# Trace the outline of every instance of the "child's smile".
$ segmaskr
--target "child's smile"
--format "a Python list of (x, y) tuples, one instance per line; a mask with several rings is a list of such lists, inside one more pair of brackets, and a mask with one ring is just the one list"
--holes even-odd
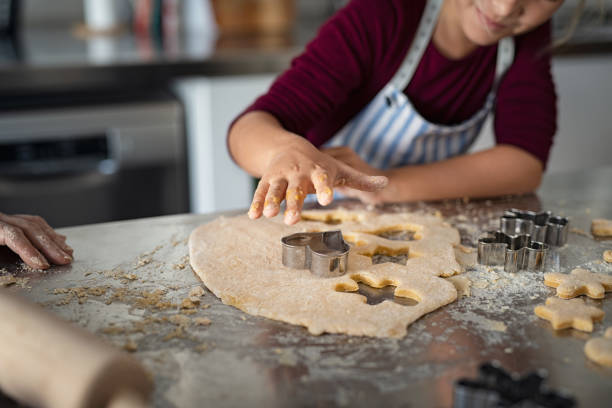
[(563, 3), (563, 0), (446, 0), (455, 4), (452, 7), (458, 15), (458, 20), (467, 39), (476, 45), (484, 46), (492, 44), (507, 36), (522, 34), (531, 30), (548, 20)]

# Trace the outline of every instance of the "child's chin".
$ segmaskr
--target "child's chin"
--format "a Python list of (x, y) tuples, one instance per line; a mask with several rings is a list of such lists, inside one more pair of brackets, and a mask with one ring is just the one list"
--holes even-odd
[(504, 33), (497, 33), (488, 31), (484, 28), (478, 27), (477, 29), (473, 29), (469, 30), (466, 34), (470, 41), (479, 46), (487, 46), (495, 44), (500, 40), (505, 37)]

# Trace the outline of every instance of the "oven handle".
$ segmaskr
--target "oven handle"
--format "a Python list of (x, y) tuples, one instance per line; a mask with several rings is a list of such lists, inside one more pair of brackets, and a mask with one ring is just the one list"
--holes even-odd
[(81, 191), (86, 191), (108, 185), (114, 181), (118, 176), (116, 172), (106, 173), (98, 171), (89, 171), (91, 172), (66, 174), (42, 178), (21, 178), (0, 176), (0, 195), (4, 195), (8, 196), (15, 195), (30, 196), (40, 195), (41, 192), (47, 192), (55, 194), (70, 193)]

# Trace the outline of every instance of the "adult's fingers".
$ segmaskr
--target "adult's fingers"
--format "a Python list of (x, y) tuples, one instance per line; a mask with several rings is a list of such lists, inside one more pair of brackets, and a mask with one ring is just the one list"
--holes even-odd
[(0, 245), (6, 245), (14, 252), (28, 265), (36, 269), (48, 269), (50, 265), (41, 253), (33, 246), (24, 233), (19, 227), (0, 221)]
[(290, 182), (286, 191), (286, 209), (284, 218), (284, 222), (288, 225), (292, 225), (298, 222), (301, 218), (300, 216), (307, 190), (309, 181), (305, 180), (300, 180), (296, 182)]
[(332, 186), (330, 182), (330, 178), (328, 172), (320, 168), (318, 168), (313, 172), (312, 177), (312, 183), (315, 189), (315, 190), (319, 204), (325, 206), (331, 203), (333, 199), (333, 193)]
[(274, 182), (271, 182), (265, 199), (263, 212), (264, 216), (269, 217), (274, 217), (279, 213), (280, 209), (280, 204), (285, 196), (287, 187), (288, 184), (286, 180), (282, 179)]
[(268, 182), (262, 179), (259, 183), (254, 194), (252, 202), (248, 214), (249, 218), (254, 219), (258, 218), (262, 215), (265, 199), (269, 186)]
[(66, 244), (66, 236), (58, 233), (41, 217), (39, 216), (22, 214), (14, 215), (14, 216), (28, 221), (36, 225), (56, 243), (62, 250), (70, 255), (73, 255), (73, 250), (70, 246)]
[(55, 264), (62, 265), (70, 263), (73, 259), (67, 252), (62, 249), (60, 245), (53, 240), (52, 236), (46, 233), (38, 222), (29, 220), (19, 216), (9, 216), (3, 215), (2, 220), (4, 223), (12, 225), (19, 228), (32, 245), (42, 253), (47, 259)]
[(384, 176), (370, 176), (344, 164), (340, 164), (339, 169), (340, 169), (336, 178), (336, 185), (349, 187), (364, 191), (368, 191), (371, 192), (380, 190), (387, 186), (388, 182), (388, 178)]

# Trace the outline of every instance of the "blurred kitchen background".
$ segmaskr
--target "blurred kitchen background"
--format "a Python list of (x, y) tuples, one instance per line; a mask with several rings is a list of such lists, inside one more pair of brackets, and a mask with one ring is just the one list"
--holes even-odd
[[(335, 0), (0, 0), (0, 211), (7, 213), (32, 213), (42, 215), (55, 227), (187, 212), (207, 213), (248, 207), (254, 181), (233, 164), (226, 151), (225, 136), (231, 120), (268, 86), (316, 33), (317, 27), (346, 2)], [(547, 172), (554, 173), (612, 164), (612, 0), (606, 0), (603, 12), (598, 0), (587, 0), (587, 8), (571, 40), (555, 51), (553, 69), (560, 101), (559, 130)], [(568, 0), (554, 19), (555, 38), (562, 38), (577, 2)], [(473, 149), (483, 149), (494, 144), (490, 128)]]

